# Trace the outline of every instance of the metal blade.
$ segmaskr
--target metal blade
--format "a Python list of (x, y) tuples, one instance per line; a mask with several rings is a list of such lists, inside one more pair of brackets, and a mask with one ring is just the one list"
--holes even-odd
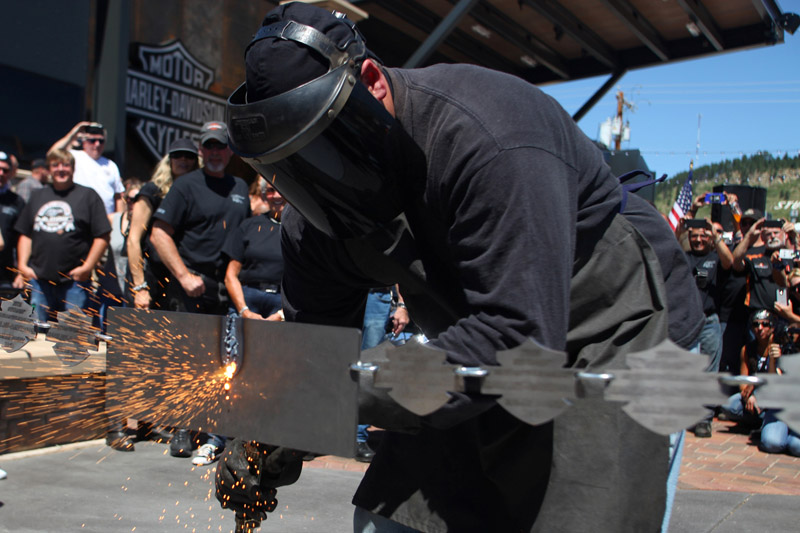
[[(241, 320), (243, 349), (239, 372), (229, 380), (225, 377), (220, 353), (225, 317), (182, 313), (145, 311), (125, 308), (109, 309), (108, 332), (113, 338), (108, 344), (106, 406), (112, 418), (132, 417), (156, 423), (258, 441), (317, 453), (353, 457), (357, 419), (357, 385), (350, 379), (349, 366), (358, 359), (360, 339), (359, 330), (293, 323)], [(225, 390), (225, 382), (230, 382), (230, 390)]]

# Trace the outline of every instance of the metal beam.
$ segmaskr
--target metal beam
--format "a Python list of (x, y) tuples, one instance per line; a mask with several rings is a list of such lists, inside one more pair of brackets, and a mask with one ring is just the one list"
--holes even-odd
[[(523, 72), (518, 66), (482, 43), (478, 42), (459, 29), (455, 29), (446, 41), (446, 45), (451, 47), (460, 53), (474, 59), (475, 64), (481, 64), (499, 70), (522, 76)], [(411, 0), (374, 0), (379, 6), (405, 22), (414, 26), (419, 30), (426, 33), (432, 33), (435, 29), (438, 16), (418, 3)]]
[(784, 33), (780, 18), (782, 14), (780, 9), (777, 5), (774, 0), (751, 0), (760, 17), (772, 33), (775, 42), (782, 42), (784, 38)]
[(569, 11), (553, 0), (520, 0), (521, 3), (535, 10), (555, 25), (559, 27), (568, 35), (577, 42), (593, 57), (613, 70), (619, 69), (618, 59), (616, 54), (612, 48)]
[(570, 77), (568, 69), (562, 57), (558, 55), (555, 51), (523, 27), (515, 23), (504, 13), (487, 2), (483, 1), (476, 6), (471, 15), (476, 21), (485, 26), (502, 38), (519, 48), (524, 54), (528, 55), (539, 64), (545, 67), (563, 79), (569, 79)]
[(613, 73), (609, 79), (589, 98), (586, 102), (572, 117), (576, 123), (580, 121), (586, 113), (588, 113), (594, 106), (619, 80), (628, 70), (623, 69)]
[(721, 32), (715, 23), (712, 17), (700, 0), (677, 0), (678, 3), (689, 16), (691, 21), (696, 24), (698, 28), (714, 48), (718, 51), (723, 51), (725, 48), (724, 41)]
[(419, 66), (431, 55), (453, 30), (460, 21), (471, 9), (479, 0), (459, 0), (459, 1), (428, 37), (404, 64), (404, 68), (414, 68)]
[(626, 0), (599, 0), (621, 20), (625, 23), (629, 30), (633, 32), (642, 43), (646, 46), (662, 61), (668, 61), (670, 56), (666, 45), (656, 30), (644, 16), (632, 5)]

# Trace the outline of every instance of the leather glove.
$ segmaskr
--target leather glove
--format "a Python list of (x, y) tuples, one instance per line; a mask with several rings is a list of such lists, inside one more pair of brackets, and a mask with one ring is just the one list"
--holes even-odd
[(235, 439), (226, 445), (226, 450), (217, 467), (216, 476), (216, 496), (222, 507), (234, 510), (238, 519), (261, 521), (265, 519), (268, 512), (272, 512), (277, 507), (276, 488), (294, 483), (299, 477), (302, 467), (303, 452), (286, 448), (267, 445), (253, 441), (244, 441), (240, 439)]

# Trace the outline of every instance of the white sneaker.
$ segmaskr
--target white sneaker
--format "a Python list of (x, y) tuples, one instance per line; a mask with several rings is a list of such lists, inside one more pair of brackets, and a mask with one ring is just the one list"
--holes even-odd
[(7, 474), (5, 470), (0, 469), (0, 480), (5, 479), (7, 478)]
[(201, 466), (210, 464), (217, 460), (217, 455), (218, 447), (207, 442), (198, 448), (197, 456), (192, 459), (192, 463), (195, 465)]

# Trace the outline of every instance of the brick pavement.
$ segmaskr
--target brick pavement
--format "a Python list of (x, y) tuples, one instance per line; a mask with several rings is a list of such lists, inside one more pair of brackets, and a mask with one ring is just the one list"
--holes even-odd
[(800, 459), (783, 454), (770, 454), (760, 451), (756, 445), (750, 443), (749, 434), (737, 432), (737, 426), (735, 422), (713, 420), (713, 437), (704, 439), (697, 438), (689, 431), (686, 435), (686, 442), (678, 485), (678, 489), (707, 490), (752, 493), (758, 494), (787, 495), (800, 496)]

